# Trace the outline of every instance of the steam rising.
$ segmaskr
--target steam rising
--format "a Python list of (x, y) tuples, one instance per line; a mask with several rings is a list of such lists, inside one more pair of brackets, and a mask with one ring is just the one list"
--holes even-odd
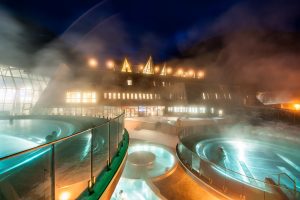
[(208, 79), (213, 79), (214, 81), (221, 82), (256, 85), (261, 90), (289, 90), (299, 88), (300, 86), (298, 79), (300, 73), (299, 63), (300, 65), (300, 44), (299, 33), (294, 33), (284, 32), (281, 30), (291, 30), (290, 25), (295, 22), (298, 13), (296, 8), (289, 4), (274, 4), (263, 7), (257, 10), (252, 9), (242, 4), (240, 4), (233, 7), (225, 13), (221, 15), (209, 29), (210, 34), (214, 33), (219, 36), (205, 41), (182, 53), (183, 58), (178, 59), (176, 58), (169, 61), (169, 65), (182, 66), (197, 66), (207, 70)]

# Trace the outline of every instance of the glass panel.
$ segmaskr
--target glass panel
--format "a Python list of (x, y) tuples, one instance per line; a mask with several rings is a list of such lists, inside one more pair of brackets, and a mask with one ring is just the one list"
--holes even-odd
[(7, 88), (15, 88), (14, 81), (13, 83), (12, 77), (6, 76), (2, 77), (4, 78), (5, 84)]
[(91, 165), (91, 157), (90, 153), (91, 145), (91, 131), (86, 131), (82, 133), (69, 139), (56, 144), (55, 145), (55, 150), (56, 182), (56, 199), (59, 199), (59, 197), (69, 191), (70, 199), (74, 199), (79, 196), (82, 191), (87, 188), (89, 179), (90, 181)]
[(102, 170), (106, 168), (108, 159), (108, 149), (109, 145), (108, 142), (109, 142), (108, 138), (108, 134), (109, 124), (107, 123), (103, 125), (94, 129), (93, 130), (93, 176), (97, 177), (102, 171)]
[(51, 192), (50, 188), (51, 184), (50, 173), (51, 161), (50, 163), (51, 153), (51, 147), (45, 147), (40, 149), (20, 155), (15, 157), (0, 161), (0, 200), (25, 199), (50, 199)]
[(20, 78), (14, 78), (16, 85), (17, 89), (18, 88), (24, 87), (24, 84), (22, 79)]
[(118, 127), (117, 127), (118, 125), (116, 120), (114, 119), (112, 120), (111, 120), (109, 124), (110, 124), (110, 158), (112, 159), (117, 152), (118, 148)]
[(193, 153), (192, 156), (192, 169), (199, 173), (200, 167), (200, 159), (196, 153)]

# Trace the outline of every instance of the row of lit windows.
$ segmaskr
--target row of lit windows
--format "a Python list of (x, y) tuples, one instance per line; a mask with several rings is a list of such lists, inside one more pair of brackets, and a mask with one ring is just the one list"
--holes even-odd
[[(215, 113), (215, 109), (213, 107), (208, 110), (207, 111), (206, 107), (201, 107), (191, 106), (187, 107), (181, 106), (177, 106), (179, 107), (168, 107), (168, 112), (182, 113), (186, 113), (203, 114), (207, 113), (216, 114)], [(223, 110), (218, 110), (217, 114), (220, 116), (224, 115), (223, 114)]]
[(161, 99), (160, 94), (144, 93), (114, 93), (108, 92), (110, 93), (104, 93), (104, 99), (118, 99), (127, 100), (144, 100)]
[(210, 99), (220, 99), (224, 98), (222, 99), (227, 99), (231, 100), (231, 95), (229, 92), (227, 96), (225, 93), (222, 95), (221, 95), (217, 93), (212, 94), (206, 93), (202, 93), (202, 98), (203, 100)]
[[(158, 86), (162, 85), (160, 86), (166, 87), (167, 86), (171, 86), (171, 83), (169, 82), (162, 81), (160, 85), (159, 83), (160, 82), (153, 81), (153, 85), (154, 87)], [(132, 79), (128, 79), (127, 81), (127, 85), (129, 86), (133, 85), (133, 83)]]
[(66, 103), (96, 103), (97, 99), (96, 98), (96, 92), (85, 92), (75, 91), (73, 92), (67, 92), (66, 95)]

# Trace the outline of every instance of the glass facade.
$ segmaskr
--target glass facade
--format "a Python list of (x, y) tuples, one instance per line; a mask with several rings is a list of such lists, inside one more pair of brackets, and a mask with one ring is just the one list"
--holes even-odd
[(29, 114), (32, 108), (35, 104), (41, 94), (47, 86), (48, 82), (49, 82), (49, 78), (42, 76), (28, 73), (22, 69), (10, 66), (0, 65), (0, 114)]

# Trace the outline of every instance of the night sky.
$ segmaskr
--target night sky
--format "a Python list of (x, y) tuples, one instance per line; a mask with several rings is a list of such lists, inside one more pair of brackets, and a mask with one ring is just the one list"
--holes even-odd
[[(159, 0), (146, 1), (138, 0), (108, 0), (103, 2), (95, 0), (79, 0), (75, 1), (57, 0), (46, 1), (36, 0), (17, 1), (6, 0), (2, 1), (0, 5), (10, 12), (19, 17), (23, 18), (48, 29), (59, 37), (63, 36), (66, 32), (76, 30), (80, 33), (75, 42), (69, 42), (73, 44), (80, 40), (85, 41), (87, 37), (95, 38), (95, 34), (102, 38), (101, 43), (106, 43), (109, 39), (109, 44), (103, 45), (108, 53), (116, 57), (121, 57), (126, 54), (138, 57), (144, 57), (153, 53), (160, 60), (166, 59), (173, 53), (194, 44), (195, 42), (207, 39), (226, 32), (235, 31), (239, 29), (261, 28), (289, 32), (300, 32), (300, 1), (281, 0), (283, 1), (253, 0), (244, 1), (230, 0), (190, 1)], [(79, 22), (71, 29), (69, 29), (73, 22), (84, 17), (89, 18)], [(96, 48), (94, 54), (103, 54), (104, 51)], [(100, 28), (94, 28), (100, 23), (104, 22)], [(94, 13), (89, 16), (88, 13)], [(114, 41), (116, 37), (118, 41)]]

